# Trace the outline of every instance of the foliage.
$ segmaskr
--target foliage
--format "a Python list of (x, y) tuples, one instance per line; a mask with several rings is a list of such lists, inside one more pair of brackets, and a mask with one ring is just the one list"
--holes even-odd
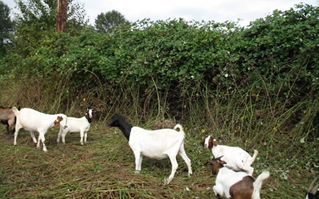
[(110, 11), (105, 13), (100, 13), (95, 20), (95, 27), (97, 31), (104, 32), (110, 32), (114, 31), (115, 28), (121, 25), (129, 24), (129, 21), (125, 19), (125, 17), (119, 12), (115, 10)]
[(0, 2), (0, 55), (1, 59), (4, 55), (5, 53), (5, 45), (8, 41), (9, 37), (9, 35), (12, 31), (13, 24), (10, 18), (10, 10), (8, 6), (1, 1)]
[[(53, 34), (56, 27), (56, 17), (57, 1), (53, 0), (47, 0), (43, 1), (39, 0), (31, 0), (26, 2), (21, 0), (18, 0), (17, 4), (19, 11), (16, 15), (15, 24), (15, 35), (11, 39), (17, 49), (23, 49), (22, 53), (26, 56), (41, 45), (41, 42), (47, 40), (52, 37), (52, 32)], [(67, 28), (73, 32), (77, 32), (83, 28), (86, 24), (88, 22), (84, 20), (86, 16), (83, 7), (78, 3), (72, 0), (67, 2), (69, 3)]]
[[(287, 161), (286, 168), (301, 162), (297, 157), (305, 157), (302, 161), (307, 162), (306, 170), (317, 170), (318, 157), (312, 150), (318, 146), (319, 126), (318, 75), (318, 23), (315, 23), (319, 17), (318, 7), (300, 4), (293, 9), (282, 11), (277, 10), (265, 18), (252, 22), (248, 28), (239, 28), (234, 22), (217, 23), (213, 21), (200, 22), (177, 19), (162, 21), (141, 20), (134, 23), (116, 27), (112, 34), (106, 34), (87, 27), (81, 31), (72, 30), (58, 34), (53, 31), (48, 31), (40, 37), (32, 31), (18, 32), (15, 46), (1, 62), (1, 88), (9, 88), (0, 95), (2, 102), (14, 105), (41, 107), (41, 110), (60, 111), (68, 114), (85, 106), (90, 106), (97, 109), (101, 118), (106, 118), (115, 112), (120, 112), (133, 118), (137, 118), (137, 122), (144, 123), (153, 118), (159, 119), (172, 118), (182, 123), (186, 123), (193, 129), (205, 129), (210, 133), (217, 134), (222, 141), (235, 143), (241, 146), (264, 146), (267, 160), (273, 162), (279, 161), (283, 158), (277, 152), (282, 149)], [(29, 37), (22, 37), (22, 33), (32, 35)], [(20, 91), (26, 92), (23, 96)], [(196, 135), (196, 131), (190, 135)]]
[[(267, 87), (273, 91), (279, 97), (271, 96), (273, 99), (283, 101), (291, 91), (297, 96), (301, 97), (310, 92), (318, 91), (319, 79), (318, 80), (319, 70), (319, 46), (316, 44), (319, 42), (318, 31), (319, 26), (317, 22), (319, 14), (319, 7), (315, 7), (301, 4), (296, 6), (296, 10), (292, 9), (285, 11), (275, 10), (272, 15), (267, 16), (266, 18), (257, 20), (250, 25), (250, 28), (243, 31), (243, 40), (235, 50), (240, 51), (242, 56), (237, 60), (242, 63), (241, 59), (249, 60), (249, 65), (243, 68), (250, 68), (258, 72), (259, 74), (266, 82)], [(281, 82), (281, 84), (274, 84), (274, 82)], [(290, 99), (297, 101), (298, 99)]]

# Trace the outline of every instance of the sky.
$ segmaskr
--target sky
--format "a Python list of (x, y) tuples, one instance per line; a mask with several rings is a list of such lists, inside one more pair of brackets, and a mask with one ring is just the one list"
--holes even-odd
[[(90, 24), (93, 26), (97, 15), (115, 10), (121, 13), (125, 18), (131, 22), (136, 22), (137, 20), (148, 19), (153, 20), (151, 21), (183, 18), (187, 21), (203, 21), (201, 20), (207, 21), (211, 20), (218, 22), (232, 21), (236, 22), (240, 19), (239, 24), (243, 26), (249, 25), (249, 22), (253, 21), (259, 18), (263, 18), (270, 14), (276, 9), (284, 11), (292, 8), (296, 4), (302, 3), (317, 6), (319, 5), (319, 0), (222, 0), (218, 1), (214, 0), (194, 0), (190, 1), (184, 0), (163, 0), (159, 1), (145, 0), (75, 0), (83, 5)], [(7, 5), (14, 10), (15, 5), (15, 0), (1, 0)]]

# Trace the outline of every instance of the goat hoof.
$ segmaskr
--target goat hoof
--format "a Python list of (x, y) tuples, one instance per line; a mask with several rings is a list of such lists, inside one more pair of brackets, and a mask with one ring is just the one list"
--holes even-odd
[(135, 174), (139, 174), (141, 172), (139, 170), (135, 170), (134, 172)]

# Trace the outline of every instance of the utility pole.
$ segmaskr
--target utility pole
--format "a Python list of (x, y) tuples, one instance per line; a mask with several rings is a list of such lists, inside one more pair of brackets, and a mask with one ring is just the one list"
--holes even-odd
[(62, 31), (64, 32), (66, 28), (67, 16), (67, 11), (68, 1), (66, 0), (58, 0), (57, 8), (57, 12), (56, 27), (56, 32), (60, 32)]

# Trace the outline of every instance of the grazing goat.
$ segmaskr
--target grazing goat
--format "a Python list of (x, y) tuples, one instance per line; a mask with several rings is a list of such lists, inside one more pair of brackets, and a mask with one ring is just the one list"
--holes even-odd
[[(170, 159), (172, 166), (172, 170), (170, 176), (164, 180), (165, 184), (169, 184), (173, 178), (178, 167), (176, 157), (178, 153), (183, 159), (187, 165), (188, 169), (188, 176), (192, 175), (191, 161), (186, 154), (184, 147), (185, 134), (181, 125), (178, 124), (172, 129), (147, 130), (136, 126), (133, 126), (127, 122), (123, 116), (119, 114), (115, 114), (112, 118), (111, 123), (108, 124), (108, 126), (113, 127), (117, 127), (121, 130), (128, 141), (131, 148), (134, 154), (135, 158), (135, 172), (138, 173), (141, 171), (141, 167), (143, 156), (151, 158), (160, 160), (168, 157)], [(179, 129), (179, 131), (175, 130)]]
[(199, 143), (205, 148), (207, 148), (212, 151), (212, 153), (215, 158), (218, 157), (223, 156), (222, 159), (228, 163), (225, 166), (236, 171), (241, 171), (241, 170), (245, 171), (250, 175), (252, 175), (254, 170), (251, 166), (255, 159), (258, 154), (258, 150), (254, 150), (254, 154), (252, 158), (246, 151), (245, 152), (242, 148), (223, 145), (218, 145), (218, 141), (211, 136), (207, 136)]
[(0, 119), (1, 123), (6, 125), (6, 131), (8, 135), (10, 133), (10, 129), (9, 127), (13, 128), (12, 129), (12, 133), (16, 132), (15, 131), (15, 123), (16, 119), (11, 107), (4, 107), (0, 106)]
[[(30, 108), (23, 108), (19, 111), (16, 107), (13, 107), (12, 109), (17, 118), (15, 128), (16, 130), (14, 134), (14, 145), (18, 144), (17, 143), (17, 138), (19, 130), (22, 128), (28, 131), (29, 131), (34, 143), (37, 143), (37, 148), (40, 148), (40, 142), (42, 142), (43, 146), (43, 151), (47, 152), (47, 149), (45, 143), (45, 138), (44, 136), (48, 130), (50, 128), (54, 126), (59, 124), (63, 126), (63, 128), (67, 128), (67, 116), (63, 114), (46, 114), (35, 110)], [(38, 142), (34, 135), (34, 131), (40, 132), (39, 133)]]
[(57, 142), (59, 143), (60, 139), (61, 136), (62, 138), (62, 143), (65, 143), (65, 137), (68, 132), (80, 132), (80, 141), (81, 145), (85, 145), (83, 144), (87, 142), (87, 134), (90, 128), (90, 126), (93, 114), (92, 116), (93, 109), (87, 109), (87, 111), (83, 117), (81, 118), (67, 117), (67, 126), (68, 127), (64, 128), (61, 126), (60, 125), (60, 130), (58, 136)]
[(270, 175), (269, 171), (264, 171), (255, 179), (251, 176), (244, 172), (239, 171), (239, 173), (223, 166), (228, 163), (221, 160), (220, 161), (221, 157), (220, 157), (207, 161), (212, 164), (212, 173), (217, 175), (214, 187), (213, 188), (214, 192), (217, 197), (223, 197), (235, 199), (260, 199), (260, 191), (263, 181), (263, 180), (267, 179)]
[(308, 192), (306, 195), (305, 199), (319, 199), (319, 184), (315, 185), (316, 182), (318, 178), (315, 178), (310, 185)]

